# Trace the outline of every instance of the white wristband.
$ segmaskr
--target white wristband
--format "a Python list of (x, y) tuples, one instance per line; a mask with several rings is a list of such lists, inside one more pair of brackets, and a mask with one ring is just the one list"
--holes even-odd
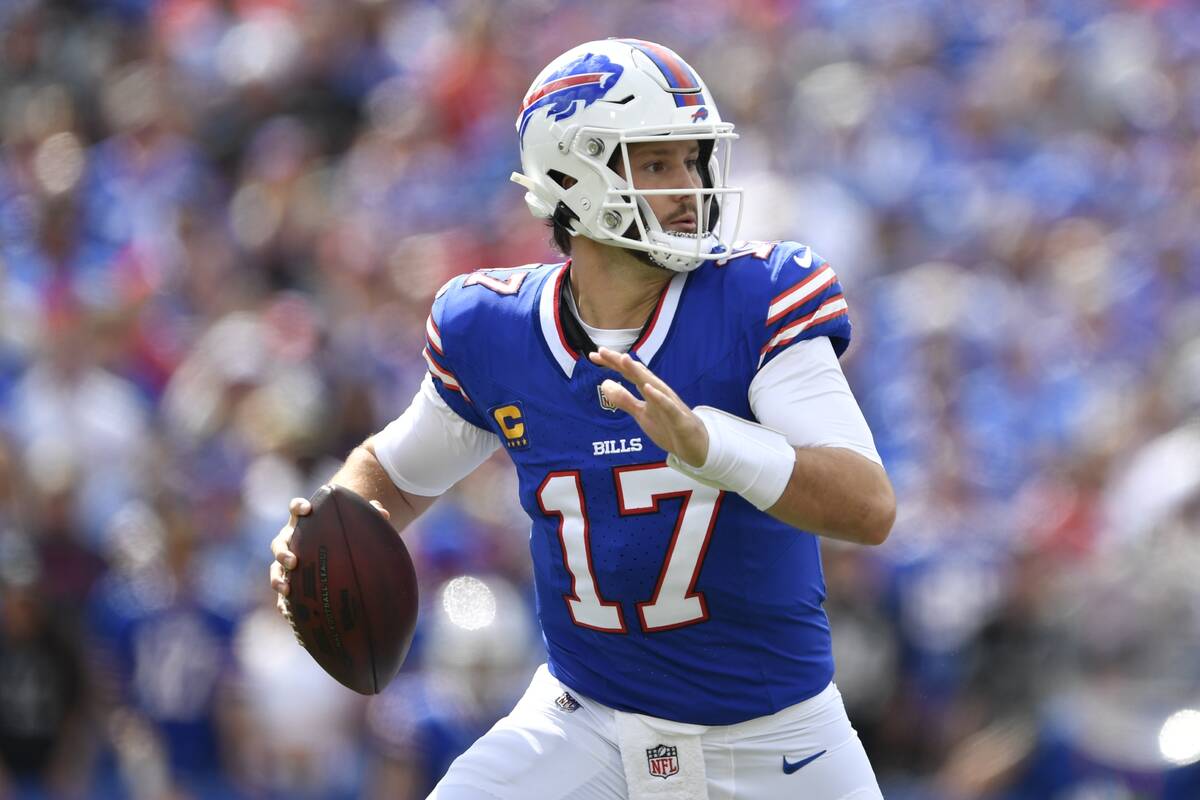
[(775, 504), (782, 495), (790, 479), (795, 461), (795, 451), (782, 433), (709, 406), (698, 406), (693, 410), (705, 426), (709, 440), (708, 453), (703, 465), (695, 468), (683, 462), (673, 454), (668, 455), (667, 464), (674, 469), (705, 484), (737, 493), (762, 511)]

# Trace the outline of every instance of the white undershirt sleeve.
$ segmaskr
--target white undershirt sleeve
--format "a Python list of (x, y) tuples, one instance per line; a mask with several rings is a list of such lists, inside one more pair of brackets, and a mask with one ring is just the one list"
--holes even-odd
[(428, 372), (411, 404), (400, 417), (394, 420), (372, 438), (377, 458), (393, 482), (403, 491), (422, 496), (439, 496), (475, 469), (499, 447), (499, 436), (469, 423), (452, 410), (438, 394)]
[(798, 447), (839, 447), (848, 449), (882, 465), (869, 428), (843, 373), (828, 337), (819, 337), (793, 344), (759, 371), (751, 382), (749, 396), (751, 408), (760, 423), (783, 433), (791, 445)]

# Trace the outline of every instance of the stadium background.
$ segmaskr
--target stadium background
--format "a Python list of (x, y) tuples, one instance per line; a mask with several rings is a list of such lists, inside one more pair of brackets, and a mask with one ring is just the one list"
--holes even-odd
[(1200, 210), (1200, 11), (1190, 0), (1105, 0), (640, 2), (279, 0), (4, 0), (0, 5), (0, 791), (0, 797), (417, 797), (456, 752), (506, 710), (539, 656), (528, 610), (527, 528), (502, 454), (452, 492), (406, 537), (418, 560), (424, 598), (421, 635), (407, 669), (385, 695), (367, 702), (328, 680), (292, 641), (267, 588), (268, 543), (284, 520), (287, 498), (312, 492), (353, 445), (402, 411), (422, 375), (421, 328), (434, 289), (457, 272), (552, 258), (546, 229), (531, 219), (507, 174), (517, 166), (513, 116), (532, 75), (568, 45), (605, 35), (643, 36), (676, 48), (699, 70), (742, 137), (734, 152), (734, 182), (748, 189), (746, 237), (805, 240), (836, 265), (850, 299), (857, 340), (844, 363), (898, 491), (900, 516), (889, 543), (875, 550), (828, 546), (825, 559), (840, 685), (889, 798), (1200, 798)]

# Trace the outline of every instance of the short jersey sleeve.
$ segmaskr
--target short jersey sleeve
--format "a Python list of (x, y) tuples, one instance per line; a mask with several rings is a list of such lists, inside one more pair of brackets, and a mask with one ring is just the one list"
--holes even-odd
[(397, 487), (412, 494), (431, 497), (439, 496), (479, 466), (500, 445), (496, 434), (481, 430), (450, 409), (435, 389), (433, 375), (426, 375), (411, 404), (405, 412), (372, 437), (377, 459)]
[(471, 399), (468, 386), (471, 371), (470, 350), (462, 345), (468, 338), (462, 316), (464, 310), (457, 293), (461, 291), (463, 280), (461, 276), (450, 281), (439, 290), (426, 323), (424, 348), (422, 353), (437, 393), (455, 413), (468, 422), (484, 430), (491, 430), (484, 418)]
[(758, 368), (762, 368), (791, 346), (802, 341), (823, 337), (830, 339), (836, 355), (840, 356), (848, 347), (851, 337), (851, 327), (846, 299), (834, 268), (809, 248), (792, 242), (781, 242), (774, 245), (765, 259), (768, 270), (766, 284), (759, 287), (753, 312), (756, 323), (755, 337), (758, 341)]

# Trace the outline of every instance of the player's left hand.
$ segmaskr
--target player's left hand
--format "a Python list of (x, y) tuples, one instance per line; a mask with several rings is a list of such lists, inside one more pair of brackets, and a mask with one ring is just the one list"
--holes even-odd
[(601, 390), (609, 402), (632, 416), (646, 434), (660, 447), (692, 466), (701, 466), (706, 459), (708, 451), (708, 433), (702, 422), (668, 385), (641, 363), (625, 353), (619, 353), (601, 346), (598, 351), (589, 355), (593, 363), (614, 370), (636, 387), (644, 399), (640, 399), (615, 380), (607, 379), (601, 385)]

